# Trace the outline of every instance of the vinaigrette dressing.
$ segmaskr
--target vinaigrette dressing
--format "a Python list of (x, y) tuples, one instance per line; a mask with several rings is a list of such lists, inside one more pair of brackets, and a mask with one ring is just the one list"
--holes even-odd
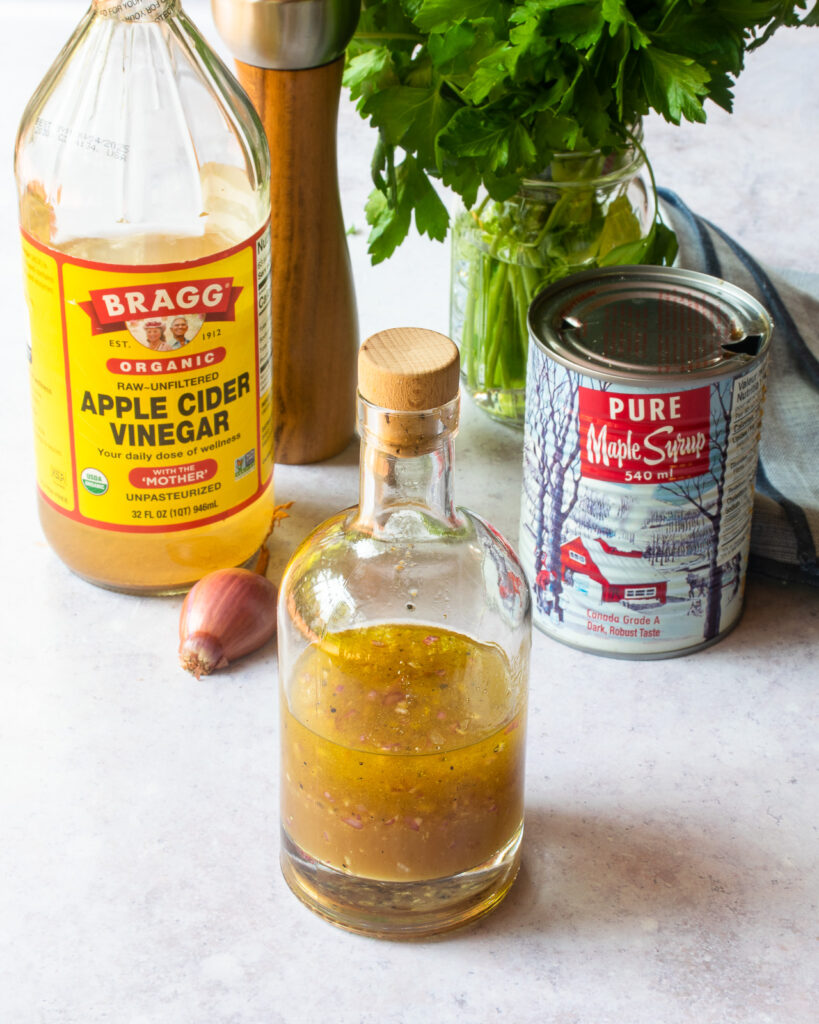
[(520, 683), (511, 679), (507, 660), (499, 649), (450, 632), (421, 625), (379, 625), (327, 636), (321, 646), (308, 649), (295, 667), (290, 702), (282, 700), (282, 824), (293, 843), (311, 856), (335, 868), (362, 877), (392, 881), (415, 881), (457, 874), (483, 863), (514, 836), (522, 824), (525, 732), (521, 702), (510, 701), (510, 694), (520, 693)]

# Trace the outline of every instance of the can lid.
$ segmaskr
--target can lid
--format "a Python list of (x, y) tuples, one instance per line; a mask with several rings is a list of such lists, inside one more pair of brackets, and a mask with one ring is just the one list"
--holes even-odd
[(770, 316), (759, 302), (740, 288), (704, 274), (676, 268), (631, 266), (596, 269), (567, 277), (542, 291), (532, 302), (529, 312), (529, 330), (534, 341), (559, 363), (590, 376), (627, 383), (641, 381), (649, 377), (684, 378), (732, 376), (766, 352), (773, 328)]
[(374, 334), (363, 343), (359, 351), (358, 368), (359, 394), (371, 404), (386, 409), (398, 411), (420, 411), (438, 408), (453, 400), (459, 393), (459, 353), (454, 343), (447, 337), (434, 331), (420, 328), (394, 328)]

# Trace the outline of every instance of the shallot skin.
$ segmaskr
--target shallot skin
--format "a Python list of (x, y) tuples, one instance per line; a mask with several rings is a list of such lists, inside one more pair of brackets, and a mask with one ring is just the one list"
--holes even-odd
[(198, 677), (208, 674), (263, 646), (276, 632), (276, 609), (277, 587), (263, 575), (241, 568), (227, 568), (211, 572), (196, 583), (187, 594), (180, 613), (179, 628), (180, 643), (179, 656), (181, 666)]

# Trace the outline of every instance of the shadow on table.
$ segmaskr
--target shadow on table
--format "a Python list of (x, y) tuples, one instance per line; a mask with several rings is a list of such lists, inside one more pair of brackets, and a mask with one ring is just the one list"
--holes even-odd
[(497, 933), (558, 932), (590, 932), (611, 926), (648, 932), (656, 931), (664, 919), (695, 915), (701, 920), (735, 914), (747, 899), (739, 853), (724, 836), (674, 822), (641, 822), (538, 808), (527, 809), (521, 872), (510, 894), (485, 925)]
[(744, 609), (738, 625), (723, 639), (702, 653), (710, 657), (717, 657), (732, 661), (757, 658), (762, 651), (768, 656), (775, 651), (781, 651), (785, 659), (790, 659), (797, 648), (802, 647), (807, 651), (815, 649), (819, 614), (819, 587), (800, 582), (785, 582), (758, 576), (749, 576), (746, 587)]

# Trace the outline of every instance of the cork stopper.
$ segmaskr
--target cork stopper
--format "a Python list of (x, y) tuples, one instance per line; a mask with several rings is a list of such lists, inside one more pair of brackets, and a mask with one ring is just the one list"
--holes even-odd
[(359, 393), (371, 404), (387, 409), (399, 411), (418, 411), (439, 408), (458, 396), (459, 382), (459, 353), (453, 342), (445, 336), (434, 331), (418, 328), (394, 328), (374, 334), (363, 343), (359, 353), (358, 367)]
[(443, 434), (452, 434), (458, 428), (459, 354), (453, 342), (445, 336), (434, 331), (417, 328), (396, 328), (374, 334), (361, 345), (358, 364), (360, 404), (360, 425), (363, 437), (377, 438), (379, 447), (401, 457), (410, 457), (431, 451), (438, 445)]

